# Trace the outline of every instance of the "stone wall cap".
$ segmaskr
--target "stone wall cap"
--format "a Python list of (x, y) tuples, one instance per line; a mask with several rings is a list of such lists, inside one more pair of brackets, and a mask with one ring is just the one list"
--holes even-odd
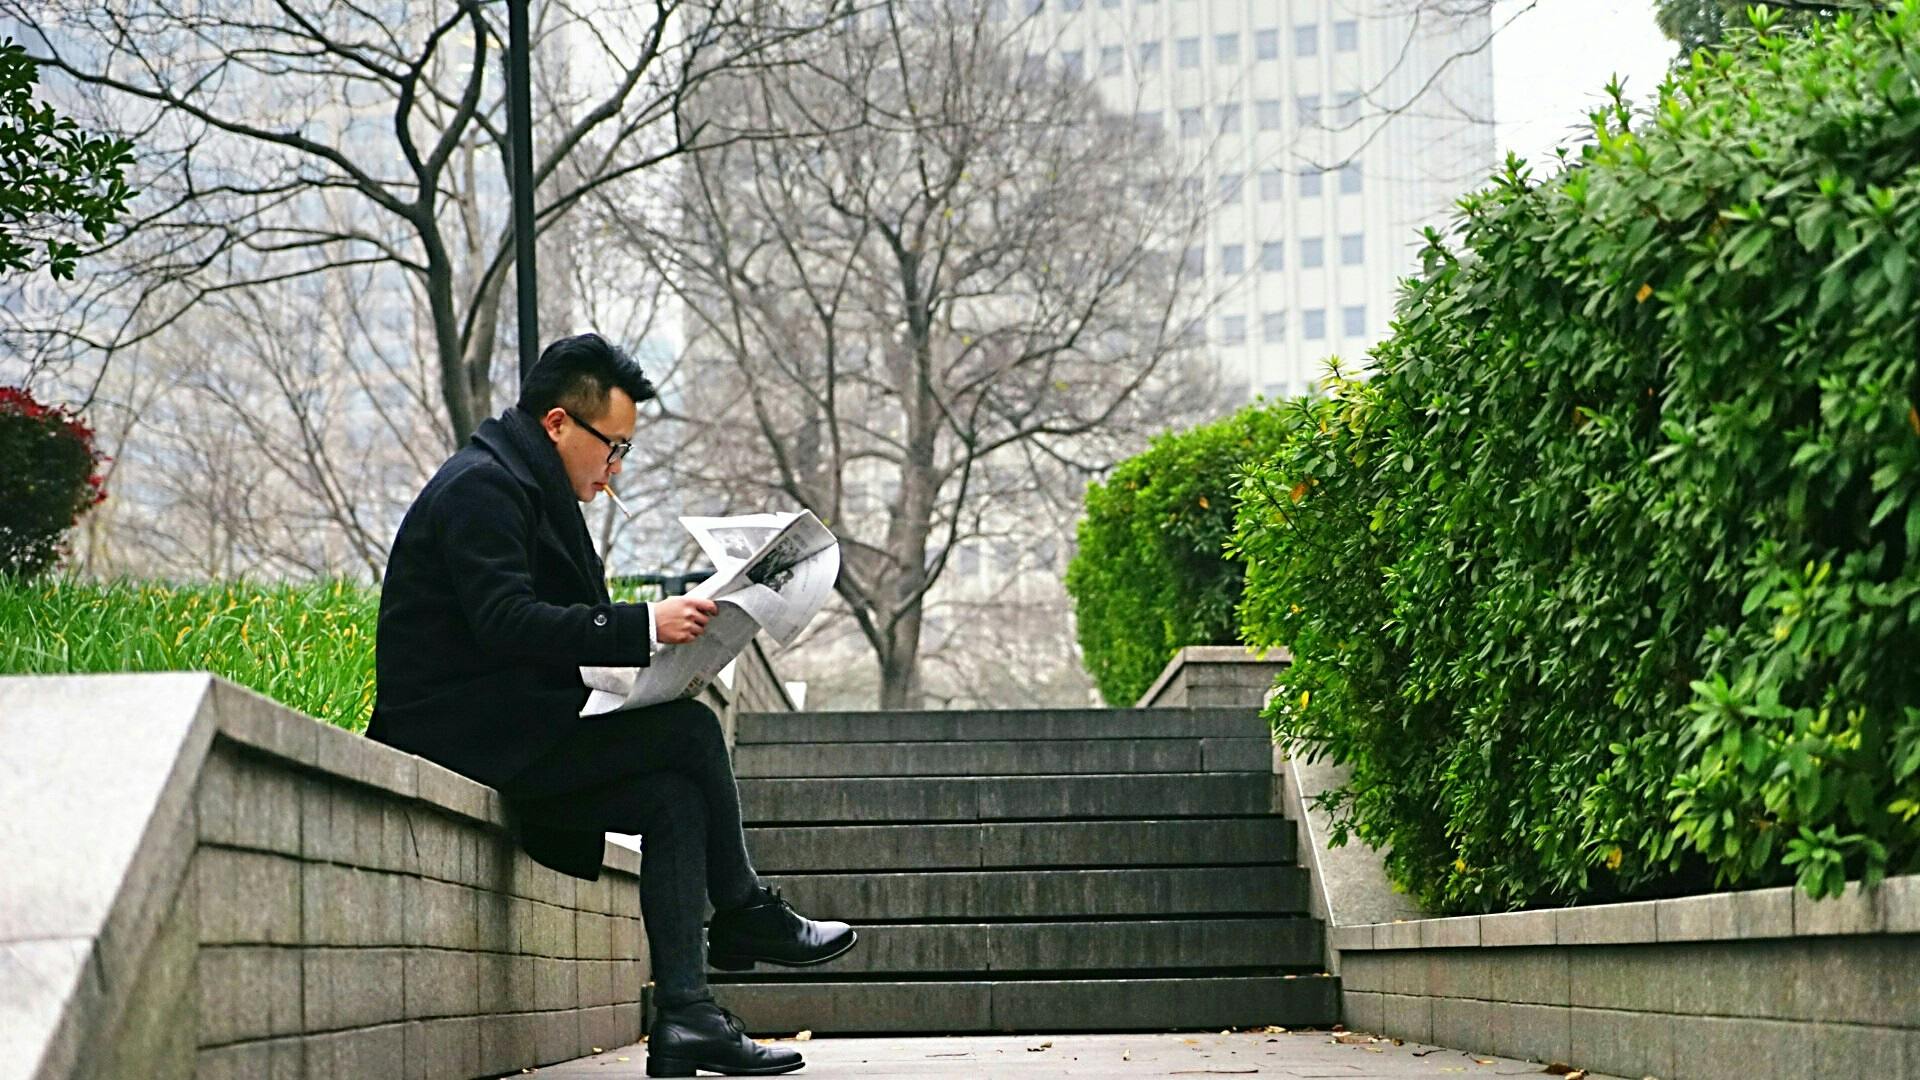
[(1149, 707), (1182, 668), (1190, 664), (1265, 664), (1274, 665), (1290, 663), (1292, 658), (1289, 649), (1281, 647), (1260, 651), (1237, 645), (1198, 645), (1179, 648), (1150, 686), (1136, 701), (1135, 708)]
[(1329, 928), (1329, 942), (1339, 951), (1378, 951), (1428, 948), (1578, 946), (1920, 933), (1920, 873), (1888, 878), (1873, 890), (1851, 882), (1841, 896), (1816, 901), (1792, 887), (1736, 891), (1657, 900), (1447, 918), (1420, 919)]

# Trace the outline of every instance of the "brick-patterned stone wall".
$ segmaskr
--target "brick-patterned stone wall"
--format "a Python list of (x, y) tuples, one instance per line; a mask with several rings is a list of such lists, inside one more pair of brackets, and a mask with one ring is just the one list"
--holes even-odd
[(1920, 1076), (1920, 875), (1891, 879), (1874, 892), (1853, 887), (1841, 898), (1818, 902), (1784, 888), (1637, 903), (1335, 928), (1329, 938), (1341, 953), (1344, 1022), (1351, 1028), (1461, 1049), (1570, 1065), (1599, 1073), (1681, 1080), (1768, 1077)]
[(205, 674), (0, 679), (0, 738), (16, 749), (0, 767), (0, 794), (19, 810), (0, 847), (0, 1040), (15, 1074), (42, 1080), (465, 1078), (508, 1074), (638, 1040), (648, 968), (639, 910), (639, 853), (609, 843), (599, 881), (583, 882), (536, 865), (512, 844), (498, 793), (443, 768), (306, 717)]
[(610, 846), (608, 867), (598, 882), (582, 882), (542, 867), (518, 853), (504, 828), (493, 791), (375, 744), (352, 744), (327, 731), (334, 771), (310, 771), (230, 740), (216, 739), (194, 793), (198, 842), (191, 862), (191, 905), (197, 913), (197, 1075), (209, 1077), (283, 1076), (297, 1059), (305, 1076), (471, 1077), (512, 1071), (633, 1042), (641, 1030), (641, 990), (646, 978), (634, 853)]

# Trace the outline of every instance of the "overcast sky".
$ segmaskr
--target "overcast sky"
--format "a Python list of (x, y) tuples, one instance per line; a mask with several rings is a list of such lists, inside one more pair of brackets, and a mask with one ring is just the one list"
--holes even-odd
[(1495, 17), (1500, 29), (1493, 43), (1496, 133), (1502, 157), (1509, 148), (1532, 160), (1545, 160), (1554, 146), (1565, 142), (1585, 126), (1584, 114), (1604, 97), (1603, 89), (1613, 74), (1624, 76), (1629, 97), (1644, 104), (1657, 86), (1676, 47), (1657, 30), (1652, 16), (1653, 0), (1533, 0), (1501, 0)]

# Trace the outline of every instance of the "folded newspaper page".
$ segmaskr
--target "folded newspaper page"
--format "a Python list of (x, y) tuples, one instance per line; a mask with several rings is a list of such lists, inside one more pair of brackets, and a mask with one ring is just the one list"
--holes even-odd
[(681, 521), (716, 568), (715, 575), (689, 591), (688, 595), (715, 600), (718, 610), (698, 639), (684, 644), (662, 644), (646, 667), (581, 666), (582, 681), (593, 690), (580, 714), (584, 717), (698, 695), (762, 629), (782, 646), (790, 645), (828, 600), (840, 567), (838, 541), (810, 511), (717, 518), (681, 517)]

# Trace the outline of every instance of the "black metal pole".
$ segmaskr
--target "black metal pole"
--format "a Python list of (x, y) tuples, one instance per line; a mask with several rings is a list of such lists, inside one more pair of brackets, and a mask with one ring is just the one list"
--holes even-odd
[(512, 221), (514, 229), (519, 343), (519, 378), (523, 382), (539, 355), (537, 309), (530, 88), (530, 54), (528, 0), (507, 0), (509, 19), (508, 68), (508, 120), (510, 143)]

